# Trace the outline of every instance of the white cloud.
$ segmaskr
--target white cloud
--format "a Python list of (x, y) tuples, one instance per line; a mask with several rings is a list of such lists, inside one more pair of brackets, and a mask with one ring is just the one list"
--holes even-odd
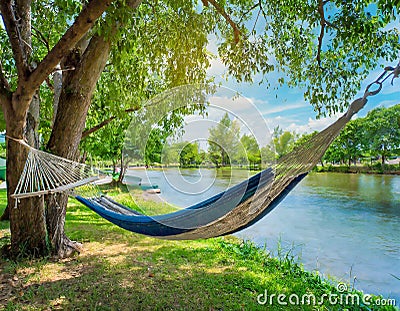
[(291, 111), (295, 109), (304, 108), (308, 106), (303, 100), (301, 100), (294, 103), (286, 105), (269, 107), (265, 107), (263, 110), (263, 116), (268, 116), (268, 115), (282, 112)]
[(399, 99), (388, 100), (380, 101), (378, 105), (376, 106), (379, 107), (383, 107), (387, 108), (395, 105), (400, 104), (400, 97), (399, 95)]
[(227, 71), (227, 69), (225, 65), (224, 65), (219, 57), (215, 57), (210, 60), (210, 66), (207, 71), (207, 75), (212, 77), (219, 76), (224, 76)]
[(386, 86), (385, 85), (380, 93), (382, 95), (387, 95), (398, 94), (398, 95), (400, 99), (400, 81), (396, 80), (395, 79), (392, 86), (389, 82)]
[(329, 126), (333, 123), (338, 119), (339, 115), (335, 115), (335, 116), (317, 119), (309, 118), (307, 124), (300, 125), (296, 123), (292, 123), (285, 129), (290, 131), (294, 131), (300, 134), (306, 133), (310, 133), (314, 131), (320, 131)]
[(235, 119), (239, 122), (241, 130), (241, 134), (249, 134), (256, 138), (256, 139), (262, 147), (270, 141), (270, 130), (261, 113), (254, 103), (266, 105), (267, 101), (253, 98), (249, 99), (239, 95), (234, 91), (227, 88), (220, 88), (217, 93), (208, 99), (210, 106), (207, 107), (207, 116), (202, 117), (197, 115), (186, 116), (184, 129), (185, 133), (183, 137), (184, 140), (192, 140), (196, 137), (208, 138), (209, 130), (211, 127), (215, 127), (225, 114), (228, 113), (231, 119)]
[(266, 99), (260, 99), (252, 97), (251, 97), (247, 99), (253, 103), (253, 104), (257, 106), (262, 106), (270, 104), (268, 103), (270, 102)]

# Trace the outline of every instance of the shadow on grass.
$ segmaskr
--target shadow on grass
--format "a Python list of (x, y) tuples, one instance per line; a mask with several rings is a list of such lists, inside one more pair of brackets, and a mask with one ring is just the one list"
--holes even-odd
[[(0, 259), (0, 309), (13, 310), (219, 310), (344, 310), (343, 306), (338, 304), (321, 306), (305, 305), (281, 305), (276, 302), (272, 305), (259, 305), (256, 297), (266, 291), (271, 294), (302, 295), (312, 293), (317, 297), (335, 290), (330, 284), (321, 281), (320, 277), (304, 271), (289, 259), (275, 260), (249, 243), (242, 243), (231, 237), (192, 241), (173, 241), (153, 239), (125, 231), (109, 223), (72, 199), (69, 205), (66, 226), (66, 234), (73, 239), (84, 242), (85, 250), (80, 256), (71, 259), (58, 261), (39, 260), (16, 263)], [(349, 310), (379, 310), (372, 308), (364, 308), (356, 306), (344, 306)]]
[(210, 310), (247, 310), (266, 309), (256, 303), (257, 294), (263, 292), (267, 285), (270, 290), (279, 290), (276, 286), (271, 286), (266, 278), (256, 276), (245, 268), (237, 270), (234, 266), (222, 263), (217, 249), (195, 249), (185, 246), (173, 245), (149, 248), (150, 241), (143, 241), (135, 246), (118, 244), (118, 252), (113, 253), (113, 249), (106, 246), (102, 248), (91, 245), (87, 253), (73, 260), (61, 263), (49, 263), (34, 269), (28, 267), (19, 269), (11, 294), (6, 305), (6, 310), (27, 309), (44, 309), (48, 308), (68, 310)]
[[(270, 293), (299, 294), (313, 293), (317, 296), (332, 290), (331, 286), (321, 282), (319, 278), (303, 271), (297, 266), (277, 261), (258, 251), (254, 254), (245, 247), (255, 247), (233, 242), (233, 238), (221, 238), (204, 241), (179, 242), (157, 240), (136, 235), (119, 235), (112, 230), (93, 225), (104, 230), (101, 238), (86, 244), (86, 250), (79, 257), (57, 262), (28, 262), (12, 265), (3, 262), (1, 269), (8, 282), (0, 300), (6, 310), (32, 310), (51, 309), (74, 310), (267, 310), (315, 310), (315, 306), (281, 305), (264, 306), (257, 303), (257, 296), (266, 290)], [(319, 306), (318, 310), (343, 310), (343, 306), (336, 305)], [(347, 310), (368, 310), (353, 306), (348, 306)]]

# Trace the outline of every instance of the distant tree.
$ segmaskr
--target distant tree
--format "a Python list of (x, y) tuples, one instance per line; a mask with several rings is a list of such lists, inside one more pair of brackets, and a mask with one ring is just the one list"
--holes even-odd
[[(365, 119), (365, 125), (364, 129), (366, 137), (369, 142), (369, 148), (372, 154), (381, 157), (381, 163), (384, 164), (387, 158), (392, 155), (399, 155), (400, 143), (400, 104), (399, 104), (389, 108), (378, 108), (370, 111)], [(363, 132), (362, 128), (359, 132)]]
[(342, 131), (339, 136), (339, 141), (342, 145), (342, 148), (344, 152), (344, 159), (350, 167), (352, 161), (355, 165), (357, 161), (362, 155), (363, 147), (365, 136), (363, 129), (365, 123), (363, 119), (356, 119), (350, 121)]
[(194, 143), (184, 142), (179, 154), (179, 158), (180, 166), (183, 167), (197, 167), (204, 161), (205, 155), (199, 150), (199, 146), (198, 143)]
[(335, 139), (337, 140), (334, 140), (326, 151), (324, 156), (324, 160), (332, 164), (344, 163), (345, 159), (345, 154), (341, 144), (339, 140)]
[(179, 163), (179, 153), (180, 147), (178, 143), (171, 144), (167, 142), (163, 147), (162, 152), (161, 158), (161, 162), (163, 165), (167, 165)]
[(352, 162), (355, 163), (362, 156), (363, 152), (363, 146), (365, 138), (365, 133), (364, 120), (360, 118), (350, 121), (341, 132), (340, 134), (333, 142), (326, 152), (324, 158), (328, 161), (333, 163), (338, 162), (349, 165), (350, 166)]
[(269, 167), (273, 165), (275, 163), (276, 159), (276, 154), (275, 149), (273, 143), (271, 143), (261, 148), (261, 156), (262, 162), (261, 164), (265, 167)]
[(243, 135), (240, 139), (241, 147), (243, 148), (239, 148), (238, 157), (238, 162), (242, 164), (246, 164), (248, 163), (250, 167), (257, 168), (255, 167), (261, 164), (261, 151), (258, 144), (256, 139), (252, 136), (248, 135)]
[(129, 119), (124, 119), (120, 120), (114, 120), (99, 130), (83, 139), (81, 143), (81, 148), (83, 157), (82, 161), (85, 161), (85, 158), (89, 156), (102, 160), (111, 161), (113, 165), (113, 174), (117, 173), (117, 167), (120, 167), (119, 176), (117, 183), (122, 183), (128, 163), (124, 157), (123, 151), (124, 147), (125, 130), (129, 124)]
[(332, 163), (340, 163), (349, 165), (354, 162), (359, 158), (365, 156), (380, 157), (383, 164), (387, 158), (392, 155), (398, 155), (400, 146), (400, 104), (389, 108), (377, 108), (368, 113), (366, 117), (353, 120), (348, 123), (341, 132), (339, 136), (334, 140), (324, 155), (324, 159)]
[(277, 158), (279, 158), (288, 153), (293, 149), (297, 136), (294, 132), (287, 131), (283, 131), (279, 126), (274, 129), (272, 142), (274, 146), (273, 146), (277, 156)]
[(211, 162), (218, 168), (222, 166), (222, 162), (221, 147), (217, 144), (213, 142), (209, 142), (208, 155), (207, 153), (209, 161)]
[(209, 136), (208, 140), (209, 146), (208, 152), (210, 161), (214, 163), (217, 167), (222, 166), (230, 166), (232, 159), (238, 152), (239, 142), (240, 128), (239, 124), (237, 120), (230, 120), (228, 113), (225, 114), (218, 124), (216, 126), (209, 129)]
[(148, 139), (146, 143), (145, 154), (144, 160), (145, 160), (146, 165), (151, 165), (157, 163), (161, 163), (162, 148), (164, 144), (166, 137), (162, 135), (161, 130), (159, 129), (153, 129), (150, 134)]

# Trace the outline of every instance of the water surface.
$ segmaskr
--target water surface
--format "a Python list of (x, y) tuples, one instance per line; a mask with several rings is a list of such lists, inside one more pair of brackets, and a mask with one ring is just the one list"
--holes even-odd
[[(307, 176), (286, 198), (276, 209), (256, 224), (236, 234), (240, 237), (251, 240), (260, 245), (264, 245), (276, 255), (278, 251), (278, 245), (283, 248), (283, 252), (291, 251), (304, 265), (307, 270), (317, 270), (325, 276), (330, 276), (338, 280), (354, 284), (357, 289), (395, 299), (400, 303), (400, 281), (393, 276), (400, 277), (400, 176), (369, 175), (329, 173), (320, 173)], [(147, 182), (158, 184), (162, 192), (161, 199), (178, 206), (186, 207), (205, 199), (249, 177), (249, 173), (243, 170), (219, 171), (206, 169), (192, 170), (167, 169), (163, 170), (144, 171), (133, 170), (128, 173), (142, 178)]]

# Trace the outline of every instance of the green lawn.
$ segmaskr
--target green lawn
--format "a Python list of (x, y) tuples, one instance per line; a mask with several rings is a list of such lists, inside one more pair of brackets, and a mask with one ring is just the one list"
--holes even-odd
[[(0, 214), (1, 216), (6, 206), (7, 202), (7, 198), (6, 191), (2, 189), (0, 189)], [(9, 222), (4, 221), (0, 221), (0, 230), (8, 229), (9, 227)], [(1, 241), (0, 243), (0, 247), (2, 245)], [(0, 236), (1, 238), (1, 233)]]
[[(323, 305), (280, 305), (275, 297), (272, 305), (261, 305), (257, 303), (257, 296), (264, 293), (289, 295), (294, 294), (299, 296), (313, 294), (318, 298), (324, 294), (337, 293), (335, 287), (328, 282), (322, 281), (318, 275), (306, 272), (294, 262), (290, 256), (283, 256), (279, 259), (271, 258), (266, 251), (260, 250), (252, 244), (230, 237), (193, 241), (169, 241), (153, 239), (125, 231), (107, 222), (71, 198), (68, 209), (66, 231), (71, 238), (84, 243), (84, 252), (74, 258), (57, 261), (49, 259), (41, 260), (27, 260), (17, 263), (0, 258), (0, 309), (11, 310), (345, 310), (393, 310), (393, 308), (383, 308), (341, 304), (331, 304), (326, 301)], [(127, 194), (117, 189), (108, 193), (129, 202)], [(1, 224), (0, 239), (8, 235), (7, 223)], [(4, 209), (5, 193), (0, 191), (0, 211)]]

